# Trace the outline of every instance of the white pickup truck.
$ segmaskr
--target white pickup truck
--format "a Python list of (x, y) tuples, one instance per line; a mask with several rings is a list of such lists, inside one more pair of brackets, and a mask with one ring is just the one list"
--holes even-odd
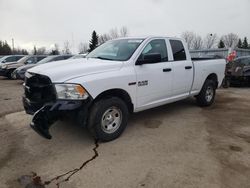
[(86, 59), (76, 59), (60, 61), (48, 64), (41, 65), (31, 69), (27, 72), (24, 85), (25, 91), (23, 98), (24, 107), (27, 113), (34, 115), (31, 126), (35, 131), (44, 137), (50, 139), (49, 127), (59, 118), (67, 114), (72, 114), (78, 122), (87, 127), (92, 135), (97, 139), (103, 141), (109, 141), (115, 139), (120, 136), (126, 127), (129, 113), (137, 112), (163, 105), (194, 96), (200, 106), (209, 106), (214, 102), (216, 89), (220, 86), (224, 77), (225, 67), (226, 63), (224, 59), (191, 59), (187, 46), (181, 39), (166, 37), (149, 37), (145, 38), (123, 38), (109, 41), (100, 46), (87, 55)]

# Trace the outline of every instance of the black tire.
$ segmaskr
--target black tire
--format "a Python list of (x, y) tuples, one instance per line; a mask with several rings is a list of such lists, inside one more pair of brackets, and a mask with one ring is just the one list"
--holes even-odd
[(10, 79), (12, 79), (12, 75), (11, 77), (12, 71), (9, 71), (7, 74), (7, 78)]
[[(216, 85), (214, 81), (209, 79), (207, 80), (206, 80), (200, 92), (196, 97), (196, 100), (199, 106), (204, 107), (212, 105), (214, 101), (216, 93)], [(208, 94), (211, 93), (211, 95)]]
[(230, 80), (229, 79), (225, 77), (223, 80), (222, 85), (223, 88), (229, 88), (230, 86)]
[[(94, 103), (90, 111), (89, 117), (88, 120), (88, 128), (90, 132), (94, 137), (95, 139), (106, 142), (109, 141), (113, 140), (117, 138), (122, 134), (125, 129), (127, 125), (128, 117), (129, 115), (128, 108), (124, 101), (119, 98), (115, 97), (110, 97), (112, 98), (102, 99)], [(118, 128), (113, 132), (109, 132), (109, 134), (107, 129), (108, 129), (103, 122), (104, 121), (110, 121), (106, 118), (107, 113), (112, 113), (112, 109), (115, 114), (117, 110), (117, 112), (118, 113), (114, 115), (116, 117), (111, 117), (111, 123), (109, 122), (107, 123), (112, 124), (111, 130), (112, 129), (114, 124), (114, 120), (112, 123), (112, 119), (119, 118), (119, 115), (121, 119), (119, 124), (118, 122), (116, 125)]]

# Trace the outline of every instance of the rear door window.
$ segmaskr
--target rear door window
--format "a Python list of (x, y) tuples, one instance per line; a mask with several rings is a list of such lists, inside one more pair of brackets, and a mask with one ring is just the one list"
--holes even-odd
[(173, 54), (174, 61), (179, 61), (186, 60), (186, 53), (183, 45), (181, 41), (177, 40), (170, 40), (170, 42)]

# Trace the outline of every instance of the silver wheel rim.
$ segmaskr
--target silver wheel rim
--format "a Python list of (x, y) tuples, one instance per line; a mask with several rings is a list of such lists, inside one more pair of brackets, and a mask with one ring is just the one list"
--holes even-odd
[(122, 120), (122, 114), (121, 110), (116, 107), (109, 107), (104, 113), (102, 117), (101, 123), (101, 127), (104, 132), (110, 134), (111, 134), (118, 130), (121, 124)]
[(214, 93), (214, 91), (212, 87), (210, 86), (207, 87), (207, 88), (205, 97), (207, 102), (209, 102), (213, 99)]

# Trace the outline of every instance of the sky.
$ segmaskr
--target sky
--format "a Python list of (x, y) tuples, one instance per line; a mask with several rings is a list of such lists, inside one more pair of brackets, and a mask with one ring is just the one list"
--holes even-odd
[(23, 48), (32, 49), (34, 45), (41, 47), (51, 48), (56, 43), (62, 48), (65, 41), (70, 41), (71, 51), (76, 53), (80, 42), (88, 42), (94, 29), (99, 34), (107, 33), (113, 28), (119, 28), (126, 26), (129, 32), (129, 36), (161, 35), (179, 37), (183, 31), (192, 31), (204, 37), (208, 33), (215, 33), (220, 36), (232, 32), (237, 34), (241, 37), (247, 36), (250, 41), (250, 0), (0, 0), (0, 40), (7, 40), (10, 44), (13, 37), (15, 46)]

